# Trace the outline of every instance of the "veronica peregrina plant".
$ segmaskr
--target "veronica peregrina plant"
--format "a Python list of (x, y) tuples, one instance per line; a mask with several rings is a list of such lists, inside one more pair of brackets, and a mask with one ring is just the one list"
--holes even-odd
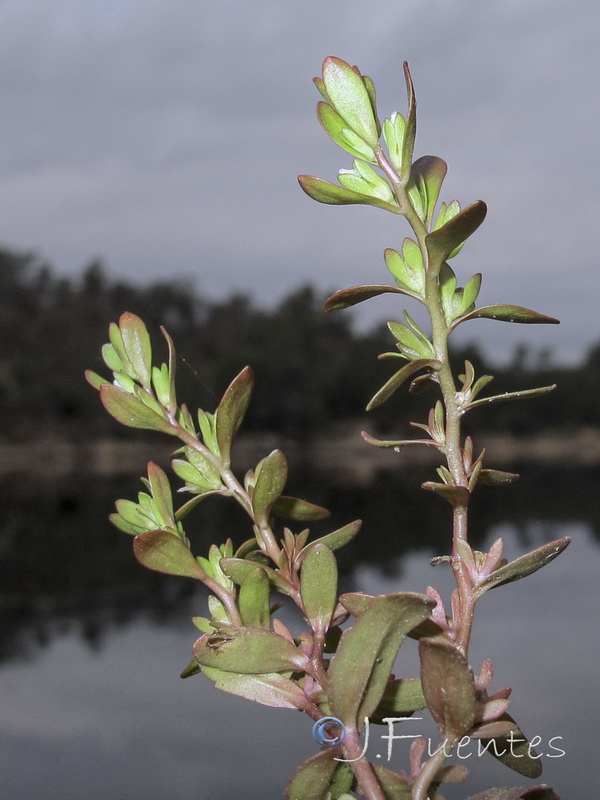
[[(351, 522), (314, 541), (307, 528), (295, 533), (280, 520), (306, 524), (328, 516), (326, 509), (284, 494), (288, 468), (284, 453), (275, 449), (240, 479), (231, 467), (231, 447), (247, 409), (254, 381), (248, 366), (231, 383), (213, 414), (200, 409), (194, 415), (176, 399), (174, 345), (167, 333), (168, 364), (153, 365), (150, 336), (142, 320), (128, 312), (110, 326), (110, 342), (103, 347), (104, 362), (113, 373), (112, 383), (90, 371), (86, 377), (99, 391), (104, 408), (123, 425), (158, 431), (174, 437), (179, 444), (170, 466), (190, 498), (176, 509), (166, 472), (152, 462), (138, 500), (117, 500), (113, 523), (132, 537), (135, 556), (146, 568), (200, 580), (210, 591), (207, 615), (192, 619), (201, 633), (183, 677), (202, 672), (219, 688), (272, 707), (302, 710), (314, 720), (323, 748), (297, 768), (286, 789), (287, 800), (348, 800), (356, 795), (373, 800), (443, 800), (439, 785), (467, 779), (466, 767), (446, 762), (465, 738), (482, 742), (489, 753), (520, 774), (534, 779), (542, 773), (539, 757), (508, 712), (510, 689), (491, 690), (493, 667), (488, 659), (476, 670), (468, 663), (475, 605), (487, 591), (524, 577), (547, 564), (569, 544), (565, 537), (507, 563), (500, 538), (484, 553), (472, 549), (468, 541), (468, 507), (478, 484), (508, 484), (519, 476), (484, 466), (484, 456), (461, 431), (462, 417), (478, 406), (545, 394), (553, 385), (496, 396), (485, 392), (493, 377), (477, 374), (468, 360), (459, 376), (452, 372), (448, 349), (449, 335), (460, 325), (479, 318), (526, 324), (557, 323), (555, 319), (513, 304), (476, 306), (482, 275), (471, 276), (461, 288), (450, 262), (484, 220), (487, 208), (480, 200), (462, 209), (456, 200), (438, 203), (447, 167), (443, 159), (431, 155), (412, 160), (416, 131), (416, 101), (409, 67), (404, 65), (408, 99), (407, 114), (394, 113), (382, 122), (378, 117), (373, 81), (342, 60), (329, 57), (315, 82), (324, 100), (318, 103), (318, 118), (330, 138), (353, 157), (352, 168), (339, 170), (338, 185), (306, 174), (299, 177), (303, 190), (316, 201), (332, 205), (366, 204), (405, 218), (412, 232), (398, 250), (386, 249), (384, 259), (394, 283), (362, 285), (339, 291), (325, 302), (326, 311), (345, 308), (388, 292), (424, 305), (431, 325), (426, 331), (407, 313), (388, 323), (396, 348), (380, 357), (401, 360), (401, 365), (375, 394), (366, 408), (377, 408), (405, 383), (413, 393), (434, 387), (438, 394), (426, 421), (410, 423), (421, 431), (420, 438), (383, 441), (363, 433), (368, 444), (396, 449), (423, 444), (440, 452), (437, 479), (422, 485), (451, 504), (453, 519), (451, 552), (436, 560), (450, 563), (457, 584), (447, 607), (437, 590), (372, 596), (361, 593), (338, 594), (335, 551), (359, 533), (360, 521)], [(359, 736), (369, 723), (384, 723), (428, 707), (439, 731), (439, 744), (430, 757), (421, 737), (412, 744), (407, 771), (394, 772), (370, 761)], [(206, 495), (228, 496), (241, 505), (248, 517), (253, 535), (244, 543), (213, 544), (206, 555), (193, 555), (184, 528), (186, 517)], [(558, 800), (549, 787), (519, 788), (493, 788), (468, 800)], [(419, 641), (420, 676), (392, 675), (397, 652), (408, 636)], [(295, 637), (276, 614), (282, 603), (271, 604), (274, 593), (301, 609), (307, 630)]]

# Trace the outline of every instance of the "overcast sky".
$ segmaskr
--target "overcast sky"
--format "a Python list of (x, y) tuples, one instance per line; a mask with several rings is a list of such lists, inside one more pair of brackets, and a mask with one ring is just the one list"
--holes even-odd
[[(450, 171), (442, 196), (464, 204), (480, 198), (489, 203), (489, 217), (453, 264), (463, 282), (476, 270), (484, 273), (481, 303), (516, 302), (562, 319), (562, 326), (526, 327), (479, 321), (464, 327), (464, 337), (483, 341), (488, 352), (502, 358), (515, 341), (530, 341), (536, 349), (548, 344), (559, 359), (580, 358), (590, 343), (600, 341), (598, 238), (600, 218), (598, 154), (600, 53), (600, 4), (595, 0), (228, 0), (211, 2), (178, 0), (4, 0), (0, 6), (0, 244), (37, 253), (62, 272), (75, 274), (93, 258), (101, 257), (112, 275), (138, 281), (184, 277), (213, 299), (237, 290), (252, 291), (258, 302), (269, 304), (307, 280), (327, 291), (358, 283), (389, 281), (382, 256), (385, 247), (399, 247), (408, 230), (403, 219), (371, 207), (325, 207), (304, 196), (296, 182), (297, 173), (310, 173), (333, 180), (352, 160), (323, 133), (313, 111), (319, 98), (311, 80), (328, 54), (357, 64), (376, 81), (381, 115), (406, 109), (401, 61), (410, 61), (419, 101), (419, 131), (415, 156), (431, 153), (447, 159)], [(380, 298), (365, 305), (359, 316), (363, 324), (402, 313)]]

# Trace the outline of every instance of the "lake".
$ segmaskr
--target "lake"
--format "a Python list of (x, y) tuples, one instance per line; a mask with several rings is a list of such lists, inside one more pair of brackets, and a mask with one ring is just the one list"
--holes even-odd
[[(216, 691), (204, 675), (181, 681), (197, 632), (188, 618), (204, 613), (205, 597), (191, 581), (171, 579), (146, 571), (133, 560), (130, 539), (105, 521), (117, 497), (134, 497), (139, 488), (137, 481), (94, 480), (82, 475), (34, 481), (18, 475), (6, 479), (0, 491), (5, 501), (0, 513), (0, 787), (6, 800), (43, 796), (47, 800), (217, 800), (279, 798), (293, 768), (316, 750), (308, 717), (289, 711), (268, 708)], [(597, 719), (600, 598), (600, 470), (562, 472), (524, 465), (520, 481), (506, 489), (478, 489), (472, 515), (473, 544), (480, 550), (502, 535), (510, 559), (557, 537), (572, 536), (571, 546), (550, 565), (526, 579), (488, 593), (478, 606), (470, 661), (476, 670), (488, 655), (496, 665), (493, 687), (512, 686), (511, 711), (529, 738), (540, 736), (545, 781), (564, 799), (596, 796), (595, 743), (600, 731)], [(314, 476), (307, 470), (290, 489), (331, 508), (336, 522), (315, 525), (316, 536), (358, 517), (364, 520), (363, 532), (340, 555), (343, 589), (378, 593), (403, 590), (422, 591), (430, 583), (447, 596), (453, 582), (446, 566), (431, 567), (427, 560), (446, 551), (448, 514), (442, 501), (417, 488), (430, 475), (378, 473), (369, 484), (345, 486), (331, 476)], [(248, 537), (242, 516), (219, 497), (197, 510), (198, 528), (188, 532), (197, 555), (229, 535), (239, 542)], [(525, 785), (529, 783), (490, 757), (473, 754), (465, 762), (474, 778), (443, 793), (448, 800), (460, 799), (494, 785)], [(386, 766), (385, 728), (372, 726), (368, 755)], [(409, 676), (417, 673), (416, 651), (411, 641), (401, 650), (396, 673)], [(434, 735), (431, 725), (414, 719), (406, 722), (406, 734)], [(388, 767), (404, 768), (407, 745), (399, 741)]]

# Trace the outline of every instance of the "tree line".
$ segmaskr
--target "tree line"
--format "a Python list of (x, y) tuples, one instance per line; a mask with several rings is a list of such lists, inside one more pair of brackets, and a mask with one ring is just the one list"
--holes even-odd
[[(323, 314), (323, 297), (309, 285), (295, 290), (272, 309), (259, 308), (248, 295), (237, 294), (220, 301), (208, 300), (183, 281), (159, 281), (142, 287), (108, 277), (100, 262), (93, 262), (76, 278), (65, 278), (35, 256), (0, 249), (0, 436), (5, 439), (25, 439), (46, 434), (73, 437), (128, 434), (101, 410), (96, 392), (84, 382), (83, 371), (88, 368), (110, 376), (99, 355), (101, 346), (107, 339), (107, 326), (126, 310), (142, 316), (153, 336), (160, 359), (166, 357), (158, 326), (164, 325), (174, 339), (178, 353), (178, 382), (181, 397), (191, 406), (214, 410), (224, 388), (243, 366), (250, 363), (256, 374), (256, 391), (247, 424), (250, 428), (275, 431), (299, 439), (318, 435), (331, 423), (363, 416), (365, 404), (398, 365), (376, 359), (379, 354), (393, 349), (393, 340), (384, 323), (366, 332), (355, 331), (350, 313)], [(600, 425), (600, 343), (589, 350), (584, 363), (577, 367), (551, 367), (546, 353), (532, 366), (523, 347), (517, 348), (510, 363), (501, 367), (488, 365), (475, 344), (455, 351), (456, 365), (461, 369), (467, 357), (474, 364), (477, 374), (494, 374), (493, 394), (557, 382), (558, 390), (536, 401), (500, 404), (489, 410), (474, 410), (468, 421), (471, 429), (501, 430), (515, 434), (585, 425)], [(410, 397), (402, 390), (373, 414), (370, 430), (398, 430), (399, 423), (432, 406), (433, 394)]]

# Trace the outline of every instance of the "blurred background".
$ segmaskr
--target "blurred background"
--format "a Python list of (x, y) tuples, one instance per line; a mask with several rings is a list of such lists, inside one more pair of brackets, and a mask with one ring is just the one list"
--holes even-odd
[[(563, 738), (564, 757), (544, 759), (544, 779), (565, 799), (593, 793), (597, 646), (600, 503), (600, 328), (598, 318), (596, 133), (600, 119), (598, 96), (600, 8), (594, 2), (476, 0), (283, 2), (107, 0), (84, 4), (71, 0), (6, 0), (0, 7), (0, 643), (0, 784), (4, 797), (171, 799), (277, 798), (294, 766), (315, 751), (308, 720), (217, 693), (203, 676), (180, 682), (195, 635), (189, 616), (203, 613), (205, 598), (193, 585), (146, 572), (133, 559), (130, 539), (106, 522), (117, 497), (135, 498), (148, 458), (167, 466), (170, 442), (116, 425), (81, 376), (87, 367), (107, 375), (99, 356), (110, 323), (126, 310), (139, 314), (151, 329), (159, 358), (164, 354), (157, 328), (165, 325), (177, 343), (180, 395), (192, 406), (213, 410), (230, 379), (247, 363), (254, 367), (258, 383), (238, 455), (241, 471), (279, 445), (292, 460), (291, 492), (331, 508), (336, 524), (363, 518), (363, 533), (341, 555), (344, 587), (378, 592), (451, 585), (443, 567), (432, 570), (426, 559), (447, 551), (448, 516), (442, 502), (418, 489), (435, 465), (419, 455), (377, 451), (360, 442), (360, 429), (402, 439), (431, 406), (431, 397), (396, 397), (368, 417), (363, 408), (392, 370), (375, 357), (393, 346), (385, 324), (403, 309), (381, 297), (348, 312), (326, 316), (320, 310), (328, 292), (358, 283), (391, 281), (382, 257), (384, 247), (399, 248), (408, 230), (401, 219), (368, 207), (326, 207), (309, 200), (295, 183), (298, 172), (331, 179), (352, 160), (323, 133), (313, 111), (319, 96), (311, 81), (327, 54), (355, 63), (376, 82), (381, 116), (406, 109), (402, 61), (409, 60), (420, 106), (416, 156), (435, 153), (450, 163), (442, 200), (487, 201), (489, 218), (452, 264), (462, 284), (477, 270), (484, 274), (480, 303), (515, 302), (561, 319), (561, 326), (520, 326), (477, 321), (455, 332), (456, 366), (469, 357), (479, 373), (493, 373), (495, 393), (557, 382), (557, 390), (540, 399), (473, 412), (466, 424), (491, 465), (522, 473), (521, 481), (503, 490), (482, 489), (473, 509), (474, 543), (482, 549), (502, 534), (510, 558), (565, 534), (575, 537), (567, 553), (541, 573), (486, 597), (477, 622), (473, 667), (490, 655), (498, 668), (494, 686), (514, 686), (512, 712), (530, 738)], [(191, 531), (195, 553), (230, 536), (239, 543), (249, 535), (244, 519), (219, 498), (206, 500)], [(487, 758), (473, 759), (470, 792), (527, 782)], [(415, 674), (414, 653), (407, 654), (406, 671)], [(456, 786), (450, 800), (470, 793)], [(400, 748), (392, 769), (406, 760)]]

